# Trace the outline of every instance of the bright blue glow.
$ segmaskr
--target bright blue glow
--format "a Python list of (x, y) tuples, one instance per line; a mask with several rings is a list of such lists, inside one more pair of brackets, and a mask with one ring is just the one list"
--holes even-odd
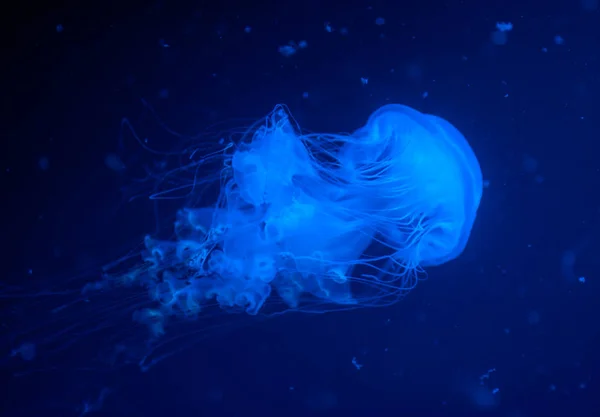
[[(144, 370), (199, 340), (210, 331), (240, 322), (249, 315), (273, 316), (290, 311), (314, 313), (391, 305), (408, 293), (425, 274), (424, 267), (439, 265), (458, 257), (467, 244), (482, 194), (482, 175), (476, 158), (464, 137), (448, 121), (399, 105), (387, 105), (373, 112), (364, 126), (349, 134), (303, 133), (285, 106), (279, 105), (264, 119), (251, 126), (240, 139), (219, 142), (220, 149), (191, 148), (185, 151), (186, 166), (165, 170), (151, 200), (169, 200), (169, 207), (179, 206), (170, 236), (146, 236), (141, 252), (136, 250), (104, 267), (102, 279), (90, 282), (87, 276), (41, 283), (41, 289), (31, 290), (3, 285), (0, 298), (22, 302), (15, 311), (29, 311), (28, 315), (14, 314), (6, 360), (35, 363), (38, 357), (77, 358), (61, 352), (78, 350), (84, 339), (95, 333), (93, 346), (110, 366), (135, 362)], [(188, 328), (174, 327), (184, 320), (200, 320)], [(217, 312), (242, 312), (224, 321)], [(177, 331), (167, 332), (169, 324)]]
[[(146, 236), (142, 264), (125, 274), (107, 275), (107, 282), (124, 281), (145, 286), (155, 306), (135, 311), (134, 319), (148, 324), (156, 336), (163, 332), (162, 318), (172, 315), (194, 317), (216, 301), (221, 308), (244, 311), (252, 315), (263, 312), (270, 300), (297, 311), (323, 312), (336, 309), (388, 305), (395, 302), (415, 286), (423, 267), (443, 264), (459, 256), (468, 241), (482, 193), (482, 177), (477, 159), (462, 134), (445, 120), (401, 105), (386, 105), (374, 112), (363, 127), (348, 135), (303, 134), (284, 106), (278, 105), (264, 121), (252, 127), (240, 142), (226, 147), (222, 152), (210, 155), (204, 160), (220, 158), (219, 173), (207, 173), (207, 177), (220, 183), (220, 194), (215, 205), (196, 205), (199, 199), (192, 195), (187, 206), (178, 211), (174, 237), (168, 241)], [(194, 191), (203, 189), (194, 183)]]

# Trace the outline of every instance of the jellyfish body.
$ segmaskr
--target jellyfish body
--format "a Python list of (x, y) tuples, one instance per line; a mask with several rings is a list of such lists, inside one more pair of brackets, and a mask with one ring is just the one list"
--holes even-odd
[[(176, 214), (171, 237), (146, 236), (141, 251), (135, 250), (103, 267), (101, 280), (90, 280), (87, 274), (66, 280), (41, 280), (40, 288), (19, 290), (17, 286), (0, 297), (24, 302), (13, 311), (41, 312), (9, 315), (15, 320), (6, 357), (18, 364), (35, 364), (37, 358), (57, 354), (69, 349), (78, 349), (83, 339), (96, 332), (102, 333), (101, 355), (112, 365), (135, 360), (143, 371), (191, 343), (189, 339), (227, 323), (241, 322), (249, 315), (279, 315), (288, 311), (317, 313), (394, 304), (413, 289), (426, 267), (443, 264), (459, 256), (467, 244), (482, 194), (482, 179), (478, 161), (463, 135), (446, 120), (399, 105), (386, 105), (375, 111), (363, 126), (350, 134), (303, 133), (285, 106), (278, 106), (264, 119), (251, 126), (242, 137), (206, 152), (206, 143), (189, 150), (193, 162), (165, 173), (152, 202), (174, 190), (192, 190)], [(202, 318), (202, 323), (194, 322), (193, 330), (170, 332), (170, 320), (180, 324)], [(207, 189), (218, 191), (214, 200), (207, 200)], [(222, 320), (222, 312), (243, 312)], [(140, 322), (149, 331), (138, 332)]]
[[(476, 157), (460, 132), (445, 120), (399, 105), (386, 105), (373, 113), (365, 125), (350, 135), (302, 134), (284, 106), (277, 106), (264, 123), (255, 126), (223, 161), (220, 194), (216, 204), (203, 207), (187, 206), (178, 213), (173, 240), (147, 238), (143, 265), (127, 273), (127, 278), (146, 286), (161, 315), (195, 315), (214, 300), (222, 307), (256, 314), (262, 311), (267, 300), (275, 298), (294, 310), (323, 311), (337, 307), (385, 305), (394, 302), (412, 288), (422, 267), (442, 264), (455, 258), (463, 251), (468, 240), (482, 194), (482, 177)], [(148, 316), (152, 328), (156, 329), (155, 314), (136, 314), (139, 321)]]

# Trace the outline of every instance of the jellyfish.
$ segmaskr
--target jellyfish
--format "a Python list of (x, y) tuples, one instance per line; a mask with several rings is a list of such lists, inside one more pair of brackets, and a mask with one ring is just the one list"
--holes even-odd
[[(176, 211), (170, 236), (147, 235), (140, 249), (104, 267), (101, 279), (88, 282), (81, 288), (80, 297), (53, 309), (69, 324), (42, 341), (53, 341), (77, 330), (78, 338), (90, 334), (74, 323), (86, 308), (96, 316), (93, 329), (115, 329), (117, 320), (113, 305), (130, 315), (134, 324), (146, 324), (153, 342), (165, 336), (170, 321), (199, 319), (213, 314), (215, 310), (249, 316), (268, 316), (291, 312), (319, 313), (394, 304), (412, 290), (428, 268), (456, 259), (466, 247), (482, 195), (482, 174), (476, 157), (463, 135), (446, 120), (402, 105), (385, 105), (371, 114), (363, 126), (348, 134), (307, 133), (302, 131), (286, 106), (278, 104), (270, 114), (247, 129), (242, 136), (210, 152), (191, 150), (191, 163), (168, 173), (169, 177), (182, 176), (176, 188), (190, 190)], [(88, 302), (92, 296), (123, 293), (122, 301)], [(170, 193), (168, 189), (150, 195), (156, 200)], [(208, 189), (217, 189), (212, 201)], [(139, 365), (152, 363), (143, 358)]]
[(221, 308), (256, 315), (262, 311), (269, 299), (276, 297), (290, 309), (300, 311), (329, 311), (336, 308), (386, 305), (396, 301), (414, 287), (424, 267), (440, 265), (458, 257), (466, 246), (476, 215), (482, 192), (482, 177), (477, 159), (463, 136), (446, 120), (399, 105), (386, 105), (374, 112), (365, 125), (349, 135), (303, 134), (286, 107), (279, 104), (263, 123), (251, 128), (223, 159), (220, 176), (220, 196), (212, 206), (190, 205), (179, 210), (175, 224), (175, 237), (166, 241), (146, 236), (142, 265), (126, 274), (127, 278), (145, 286), (162, 315), (195, 316), (215, 301)]

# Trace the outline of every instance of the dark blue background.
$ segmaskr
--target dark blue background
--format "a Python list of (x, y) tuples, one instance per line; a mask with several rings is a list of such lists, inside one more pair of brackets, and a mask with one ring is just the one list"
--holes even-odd
[[(0, 407), (1, 416), (81, 416), (84, 402), (99, 405), (96, 416), (484, 416), (600, 416), (598, 275), (600, 166), (598, 162), (600, 129), (600, 13), (574, 1), (532, 2), (471, 1), (308, 2), (101, 2), (18, 6), (3, 25), (2, 152), (3, 256), (6, 286), (48, 288), (62, 271), (88, 270), (120, 255), (156, 226), (153, 205), (142, 199), (126, 202), (134, 193), (148, 191), (131, 181), (148, 165), (161, 159), (145, 153), (119, 124), (126, 116), (138, 133), (164, 151), (182, 147), (181, 140), (167, 133), (141, 99), (170, 127), (190, 137), (221, 121), (225, 129), (265, 116), (276, 103), (286, 103), (302, 126), (313, 131), (349, 131), (359, 127), (376, 107), (395, 101), (447, 118), (469, 139), (488, 183), (468, 248), (458, 260), (434, 269), (411, 295), (394, 307), (317, 316), (290, 315), (268, 320), (249, 320), (218, 332), (142, 374), (133, 366), (109, 372), (80, 370), (102, 340), (92, 338), (55, 362), (44, 361), (43, 352), (31, 363), (21, 364), (18, 357), (4, 360), (7, 380)], [(4, 297), (3, 331), (9, 342), (16, 322), (32, 324), (49, 301), (46, 297), (28, 311), (31, 301)], [(506, 45), (493, 45), (489, 38), (499, 20), (514, 23)], [(290, 41), (306, 40), (309, 47), (286, 59), (276, 49)], [(106, 167), (106, 154), (117, 154), (128, 168), (127, 176)], [(577, 254), (573, 270), (561, 264), (567, 250)], [(159, 225), (169, 222), (169, 206), (163, 209)], [(480, 377), (492, 367), (497, 370), (480, 386)], [(353, 356), (365, 366), (358, 371), (352, 364)], [(337, 30), (328, 34), (323, 24), (328, 21)], [(40, 158), (48, 158), (49, 169), (40, 168)], [(374, 24), (377, 17), (386, 18), (383, 27)], [(553, 42), (556, 35), (564, 37), (563, 46)], [(218, 140), (217, 136), (203, 135), (201, 141)]]

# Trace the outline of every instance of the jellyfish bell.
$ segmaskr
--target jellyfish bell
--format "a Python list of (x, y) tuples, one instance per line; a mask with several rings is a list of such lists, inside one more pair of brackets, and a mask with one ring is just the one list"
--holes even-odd
[(383, 213), (377, 232), (385, 243), (395, 250), (394, 258), (407, 269), (442, 264), (455, 258), (464, 250), (475, 218), (482, 192), (482, 178), (478, 161), (463, 135), (447, 121), (436, 116), (423, 114), (409, 107), (394, 104), (381, 107), (370, 116), (366, 125), (357, 131), (356, 137), (367, 139), (346, 144), (342, 153), (358, 171), (366, 184), (372, 185), (370, 198), (379, 214)]
[[(483, 180), (479, 163), (472, 149), (465, 138), (455, 127), (445, 120), (437, 116), (429, 115), (431, 122), (436, 126), (439, 136), (443, 138), (445, 142), (452, 151), (455, 163), (460, 169), (460, 177), (457, 183), (461, 184), (461, 194), (454, 197), (458, 198), (462, 198), (462, 209), (457, 209), (455, 214), (456, 218), (460, 218), (460, 229), (456, 240), (452, 250), (445, 256), (437, 260), (438, 263), (443, 263), (456, 258), (462, 253), (468, 241), (477, 213), (482, 195), (483, 187)], [(459, 208), (458, 204), (453, 207)]]

